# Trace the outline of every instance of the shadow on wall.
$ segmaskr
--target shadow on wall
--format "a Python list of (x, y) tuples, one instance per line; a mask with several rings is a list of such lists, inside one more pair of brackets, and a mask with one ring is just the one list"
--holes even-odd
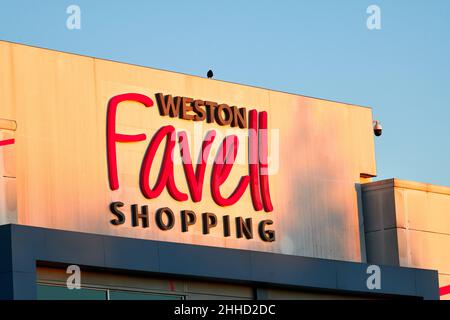
[(282, 207), (276, 212), (282, 217), (277, 221), (284, 233), (279, 237), (282, 253), (338, 260), (344, 260), (360, 262), (362, 258), (362, 251), (360, 230), (361, 206), (358, 202), (358, 195), (355, 191), (355, 179), (359, 179), (359, 173), (355, 173), (355, 166), (352, 161), (350, 154), (352, 140), (349, 130), (336, 131), (334, 124), (336, 120), (333, 116), (314, 106), (299, 105), (295, 110), (302, 110), (295, 115), (297, 120), (295, 127), (287, 127), (282, 130), (291, 136), (280, 138), (280, 159), (286, 163), (281, 163), (279, 174), (287, 186), (286, 190), (275, 190), (278, 202)]

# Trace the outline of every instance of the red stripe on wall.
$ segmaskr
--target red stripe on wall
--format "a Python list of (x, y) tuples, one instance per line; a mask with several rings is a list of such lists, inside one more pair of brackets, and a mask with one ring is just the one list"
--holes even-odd
[(15, 143), (15, 139), (6, 139), (8, 140), (4, 140), (0, 141), (0, 146), (4, 146), (13, 144)]
[(443, 287), (441, 287), (439, 291), (440, 291), (440, 296), (441, 296), (445, 295), (450, 294), (450, 285)]

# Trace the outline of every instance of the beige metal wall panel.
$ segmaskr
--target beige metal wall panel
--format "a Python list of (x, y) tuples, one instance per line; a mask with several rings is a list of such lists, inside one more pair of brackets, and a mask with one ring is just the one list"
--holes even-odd
[[(363, 185), (363, 194), (366, 234), (366, 240), (369, 262), (376, 263), (383, 263), (388, 262), (402, 266), (438, 270), (440, 276), (440, 287), (448, 285), (448, 280), (441, 281), (450, 275), (450, 228), (450, 187), (436, 186), (422, 183), (393, 179), (370, 183)], [(398, 255), (397, 259), (393, 258), (394, 253)], [(389, 223), (379, 222), (382, 220)], [(384, 246), (384, 250), (379, 249)]]
[(15, 178), (11, 178), (0, 176), (0, 225), (14, 223), (18, 223), (17, 212), (17, 206), (16, 191), (17, 187)]
[(15, 112), (14, 89), (14, 78), (13, 69), (14, 63), (13, 59), (12, 50), (13, 44), (6, 42), (0, 41), (0, 119), (15, 119)]
[(429, 232), (440, 233), (450, 235), (450, 188), (447, 188), (447, 194), (442, 189), (442, 193), (436, 192), (405, 188), (400, 186), (396, 186), (395, 191), (397, 222), (398, 226), (410, 229)]
[[(0, 176), (4, 177), (15, 178), (16, 176), (16, 148), (15, 144), (7, 144), (0, 146)], [(0, 141), (5, 141), (3, 142), (14, 140), (15, 136), (14, 131), (0, 129)]]
[[(0, 117), (16, 121), (17, 217), (20, 224), (128, 237), (263, 251), (361, 262), (361, 249), (356, 186), (364, 177), (376, 175), (371, 109), (191, 76), (20, 45), (0, 42), (0, 69), (11, 71), (0, 76), (1, 102), (8, 106), (0, 111)], [(270, 187), (274, 212), (254, 211), (249, 188), (238, 203), (229, 207), (220, 207), (211, 199), (210, 188), (211, 163), (207, 165), (202, 202), (177, 202), (165, 191), (155, 200), (144, 199), (139, 187), (139, 172), (147, 146), (152, 136), (161, 126), (172, 125), (178, 130), (185, 130), (193, 141), (196, 135), (203, 137), (208, 130), (215, 129), (218, 135), (211, 149), (210, 163), (215, 155), (222, 137), (233, 133), (239, 136), (240, 145), (238, 156), (244, 160), (234, 165), (230, 176), (221, 188), (222, 194), (227, 195), (233, 191), (241, 176), (248, 174), (247, 143), (247, 130), (160, 116), (154, 95), (159, 92), (228, 104), (268, 112), (269, 133)], [(129, 92), (144, 94), (154, 99), (155, 105), (149, 109), (132, 102), (122, 103), (117, 112), (117, 132), (129, 134), (145, 133), (148, 140), (135, 143), (117, 143), (117, 151), (120, 188), (114, 191), (109, 189), (106, 156), (106, 115), (108, 102), (113, 96)], [(148, 205), (151, 215), (160, 207), (169, 207), (175, 213), (176, 221), (173, 231), (161, 231), (152, 220), (149, 228), (132, 227), (130, 223), (130, 204)], [(239, 216), (254, 219), (254, 239), (237, 239), (232, 220)], [(256, 222), (271, 218), (277, 241), (269, 243), (259, 239)], [(122, 200), (127, 220), (124, 225), (114, 226), (109, 222), (114, 217), (109, 210), (109, 203)], [(211, 229), (211, 234), (203, 236), (200, 221), (202, 212), (214, 212), (219, 218), (218, 227)], [(182, 209), (195, 210), (198, 220), (186, 233), (181, 232), (179, 214)], [(175, 181), (180, 190), (189, 194), (181, 163), (175, 163)], [(230, 214), (232, 230), (230, 237), (224, 237), (220, 218)], [(200, 144), (192, 142), (190, 153), (196, 159)], [(156, 154), (154, 166), (158, 168), (162, 155), (162, 147)], [(159, 172), (153, 168), (150, 180), (154, 182)]]
[(411, 267), (415, 267), (425, 269), (439, 270), (440, 273), (446, 274), (450, 274), (450, 246), (450, 235), (406, 229), (398, 229), (399, 252), (400, 260), (400, 266)]
[[(16, 148), (15, 144), (6, 144), (0, 146), (0, 224), (17, 223), (17, 201), (16, 194), (17, 196), (16, 179)], [(0, 120), (0, 141), (9, 141), (15, 138), (15, 132), (13, 131), (14, 127), (9, 120)]]

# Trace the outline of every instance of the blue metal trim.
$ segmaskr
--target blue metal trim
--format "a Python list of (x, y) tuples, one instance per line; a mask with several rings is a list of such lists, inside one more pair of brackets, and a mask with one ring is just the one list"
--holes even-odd
[(36, 299), (36, 266), (38, 261), (67, 264), (76, 264), (82, 266), (131, 272), (147, 272), (180, 277), (194, 277), (200, 279), (237, 282), (257, 286), (278, 286), (300, 289), (325, 290), (358, 294), (380, 294), (406, 296), (428, 299), (439, 299), (438, 278), (437, 271), (389, 266), (381, 266), (381, 290), (369, 290), (366, 285), (368, 264), (362, 263), (338, 261), (260, 252), (135, 239), (50, 229), (10, 224), (0, 226), (0, 299)]

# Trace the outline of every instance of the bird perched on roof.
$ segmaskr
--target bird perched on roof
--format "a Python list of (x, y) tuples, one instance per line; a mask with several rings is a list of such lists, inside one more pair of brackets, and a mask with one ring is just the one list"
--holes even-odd
[(208, 70), (207, 75), (208, 79), (212, 79), (214, 75), (212, 70)]

